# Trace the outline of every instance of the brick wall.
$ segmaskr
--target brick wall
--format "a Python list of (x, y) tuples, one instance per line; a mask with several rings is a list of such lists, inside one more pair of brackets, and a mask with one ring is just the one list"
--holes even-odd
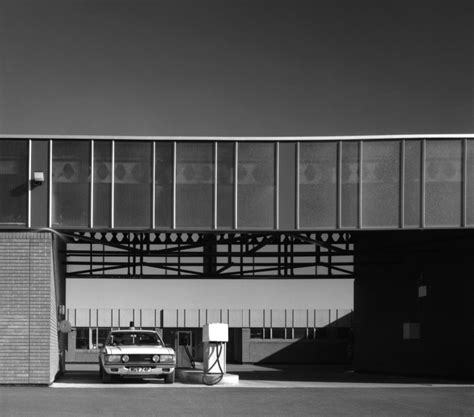
[(56, 287), (53, 264), (53, 255), (52, 236), (48, 233), (20, 233), (6, 232), (0, 234), (0, 384), (50, 384), (58, 371), (59, 361), (58, 349)]

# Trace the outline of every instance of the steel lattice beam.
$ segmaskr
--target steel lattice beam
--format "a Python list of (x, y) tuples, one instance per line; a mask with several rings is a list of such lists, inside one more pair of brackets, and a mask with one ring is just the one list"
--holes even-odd
[(80, 232), (74, 231), (61, 233), (67, 242), (67, 248), (65, 253), (67, 278), (177, 278), (181, 277), (236, 278), (353, 278), (353, 245), (350, 233), (280, 233), (276, 232), (256, 233), (194, 233)]

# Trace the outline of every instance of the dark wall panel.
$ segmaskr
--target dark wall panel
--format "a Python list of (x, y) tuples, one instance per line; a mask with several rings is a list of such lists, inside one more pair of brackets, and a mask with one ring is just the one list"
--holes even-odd
[(290, 230), (295, 229), (296, 223), (296, 143), (292, 142), (281, 142), (279, 146), (279, 228), (283, 230)]
[(28, 181), (28, 141), (24, 140), (9, 140), (0, 142), (0, 223), (15, 225), (26, 225), (27, 221)]
[(359, 206), (359, 185), (360, 179), (359, 154), (360, 148), (358, 142), (350, 141), (342, 142), (341, 158), (342, 162), (341, 173), (341, 224), (343, 228), (354, 228), (358, 226)]
[(112, 193), (111, 186), (112, 168), (111, 163), (112, 145), (111, 141), (95, 141), (94, 146), (94, 171), (93, 175), (94, 191), (94, 201), (93, 208), (94, 212), (93, 221), (94, 227), (110, 227), (111, 223), (111, 197)]
[(147, 142), (117, 141), (115, 145), (115, 168), (114, 172), (115, 188), (114, 204), (115, 222), (115, 227), (138, 227), (149, 228), (151, 224), (152, 168), (152, 146), (151, 142)]
[(155, 223), (156, 227), (170, 228), (172, 226), (173, 194), (173, 142), (158, 142), (155, 146), (156, 153), (155, 178)]
[(44, 174), (45, 182), (40, 186), (32, 187), (31, 194), (31, 227), (35, 228), (39, 228), (48, 226), (49, 189), (49, 162), (49, 141), (45, 140), (34, 140), (32, 143), (32, 151), (31, 164), (32, 176), (34, 172), (43, 172)]
[(235, 143), (219, 143), (217, 150), (217, 206), (217, 228), (232, 228), (234, 224), (234, 207), (235, 203), (234, 198), (235, 176), (235, 151), (234, 153)]
[(419, 227), (421, 216), (421, 181), (421, 141), (418, 140), (414, 141), (405, 141), (404, 164), (404, 227)]
[(425, 185), (425, 222), (427, 227), (446, 226), (461, 226), (462, 178), (462, 143), (458, 140), (444, 141), (438, 140), (426, 141)]
[(399, 226), (400, 169), (400, 141), (367, 141), (363, 143), (362, 168), (362, 220), (363, 226), (370, 227), (395, 227)]
[(214, 175), (214, 145), (211, 143), (178, 143), (177, 149), (176, 186), (176, 219), (177, 227), (189, 227), (212, 228), (213, 224), (213, 197)]
[(275, 143), (271, 142), (239, 142), (238, 159), (238, 228), (273, 228), (275, 224)]
[(338, 143), (334, 142), (309, 142), (301, 143), (300, 148), (300, 158), (299, 175), (300, 215), (299, 224), (301, 228), (335, 228), (337, 224), (337, 154)]
[(91, 142), (83, 140), (80, 141), (64, 140), (53, 141), (52, 180), (52, 196), (51, 219), (52, 226), (67, 227), (71, 226), (78, 227), (86, 227), (90, 226), (90, 192), (91, 174), (90, 170), (91, 162), (90, 158), (91, 148)]

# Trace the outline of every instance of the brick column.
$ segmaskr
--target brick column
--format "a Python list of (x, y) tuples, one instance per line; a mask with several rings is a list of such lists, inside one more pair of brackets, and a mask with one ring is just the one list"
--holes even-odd
[(52, 383), (59, 369), (59, 357), (57, 323), (57, 299), (60, 294), (54, 272), (52, 236), (48, 233), (4, 232), (0, 234), (0, 384), (48, 384)]

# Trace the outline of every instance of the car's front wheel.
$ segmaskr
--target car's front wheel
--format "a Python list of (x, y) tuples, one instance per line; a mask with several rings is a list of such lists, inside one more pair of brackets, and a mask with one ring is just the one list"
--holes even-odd
[(112, 380), (112, 376), (107, 373), (100, 364), (100, 376), (103, 383), (110, 383)]
[(165, 383), (168, 384), (173, 384), (175, 380), (175, 371), (173, 371), (170, 373), (165, 375), (164, 380)]

